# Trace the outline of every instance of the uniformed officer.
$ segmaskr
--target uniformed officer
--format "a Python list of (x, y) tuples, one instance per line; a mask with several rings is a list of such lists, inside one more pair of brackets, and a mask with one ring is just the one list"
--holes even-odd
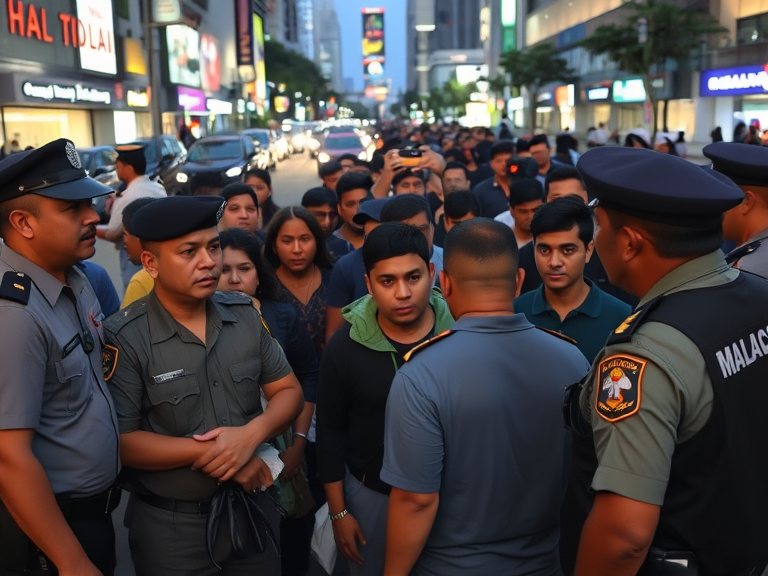
[(725, 213), (723, 224), (724, 240), (736, 242), (737, 247), (726, 256), (726, 261), (734, 267), (768, 278), (768, 246), (762, 245), (768, 242), (768, 148), (740, 143), (717, 142), (704, 147), (703, 154), (713, 161), (713, 169), (734, 181), (744, 192), (744, 199), (740, 204)]
[[(249, 491), (272, 484), (272, 473), (255, 451), (260, 444), (288, 427), (304, 407), (302, 391), (278, 344), (263, 326), (249, 296), (235, 292), (215, 293), (222, 260), (216, 226), (226, 202), (219, 197), (175, 197), (157, 200), (139, 209), (132, 218), (132, 231), (142, 240), (142, 265), (154, 279), (154, 290), (109, 319), (106, 325), (109, 357), (104, 369), (116, 404), (122, 443), (121, 453), (133, 490), (126, 517), (133, 560), (138, 576), (156, 576), (179, 573), (191, 576), (281, 573), (278, 552), (268, 543), (263, 554), (251, 549), (245, 558), (232, 558), (222, 563), (223, 573), (215, 566), (206, 549), (206, 524), (216, 486), (233, 479)], [(274, 534), (278, 534), (278, 515), (268, 496), (260, 493), (255, 500), (268, 516)], [(261, 410), (260, 389), (268, 400), (267, 410)]]
[(103, 314), (89, 281), (73, 264), (93, 256), (98, 216), (91, 206), (92, 198), (112, 192), (86, 175), (72, 141), (60, 139), (28, 152), (20, 152), (0, 162), (0, 233), (5, 241), (0, 258), (0, 462), (0, 575), (35, 574), (85, 575), (112, 574), (115, 566), (115, 549), (111, 513), (119, 500), (119, 490), (112, 488), (119, 470), (117, 419), (102, 373)]
[(765, 446), (768, 441), (768, 386), (768, 285), (764, 280), (728, 267), (721, 251), (723, 213), (744, 201), (743, 191), (719, 173), (704, 170), (681, 159), (644, 150), (605, 147), (587, 151), (577, 164), (591, 193), (597, 198), (595, 245), (612, 283), (641, 299), (637, 311), (617, 328), (596, 358), (581, 395), (582, 412), (590, 416), (598, 465), (590, 484), (597, 495), (581, 536), (575, 574), (582, 576), (653, 574), (758, 575), (768, 560), (768, 494), (763, 487), (768, 470)]
[(513, 303), (521, 277), (514, 233), (507, 225), (479, 217), (459, 225), (446, 235), (444, 268), (439, 279), (452, 314), (457, 320), (448, 332), (411, 352), (406, 364), (396, 373), (387, 401), (382, 480), (392, 486), (388, 512), (385, 576), (540, 574), (558, 574), (559, 507), (563, 488), (565, 435), (562, 426), (562, 394), (564, 387), (583, 378), (590, 366), (574, 344), (536, 329), (523, 314), (514, 314)]

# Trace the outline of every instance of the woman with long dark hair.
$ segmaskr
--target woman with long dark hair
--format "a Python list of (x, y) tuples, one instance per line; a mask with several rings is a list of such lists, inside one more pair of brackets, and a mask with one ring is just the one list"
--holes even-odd
[(268, 228), (264, 248), (265, 259), (273, 268), (287, 299), (298, 311), (303, 324), (310, 333), (319, 359), (324, 345), (325, 329), (325, 310), (327, 287), (332, 266), (331, 258), (326, 246), (325, 236), (316, 219), (303, 207), (289, 207), (278, 210)]
[[(304, 392), (304, 409), (292, 426), (292, 439), (280, 456), (286, 466), (279, 476), (289, 482), (302, 473), (317, 393), (319, 366), (312, 341), (293, 306), (285, 301), (280, 284), (264, 261), (261, 251), (261, 245), (255, 236), (242, 229), (232, 228), (219, 232), (223, 258), (222, 272), (217, 288), (222, 291), (240, 291), (251, 297), (255, 306), (261, 313), (272, 335), (281, 346)], [(304, 506), (305, 516), (284, 519), (281, 523), (282, 572), (287, 575), (302, 574), (308, 569), (310, 548), (311, 530), (314, 520), (311, 509)]]
[(260, 229), (266, 228), (274, 216), (281, 208), (275, 204), (273, 197), (273, 193), (271, 177), (267, 170), (259, 169), (253, 169), (246, 172), (244, 179), (244, 183), (252, 188), (256, 194), (260, 211), (261, 222)]

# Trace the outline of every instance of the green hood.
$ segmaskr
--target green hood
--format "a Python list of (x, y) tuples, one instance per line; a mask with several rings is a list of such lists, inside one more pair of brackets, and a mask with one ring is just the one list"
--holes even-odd
[[(351, 324), (350, 338), (374, 351), (387, 352), (396, 352), (393, 347), (380, 328), (377, 321), (377, 306), (371, 295), (367, 295), (342, 308), (342, 314), (345, 320)], [(439, 288), (432, 288), (430, 303), (435, 313), (435, 334), (439, 334), (452, 326), (455, 321), (451, 314)]]

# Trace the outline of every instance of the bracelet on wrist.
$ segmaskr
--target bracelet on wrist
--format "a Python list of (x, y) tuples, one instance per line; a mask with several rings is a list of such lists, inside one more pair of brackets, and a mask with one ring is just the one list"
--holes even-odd
[(295, 438), (295, 437), (299, 437), (304, 439), (304, 440), (308, 442), (308, 438), (307, 434), (299, 432), (293, 432), (292, 436)]
[(337, 514), (329, 514), (330, 520), (332, 521), (336, 521), (341, 519), (345, 517), (348, 513), (347, 509), (343, 510)]

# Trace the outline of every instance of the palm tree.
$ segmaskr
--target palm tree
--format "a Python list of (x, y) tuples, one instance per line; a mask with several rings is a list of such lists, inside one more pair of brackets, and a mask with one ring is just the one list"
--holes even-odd
[(579, 43), (594, 55), (606, 55), (617, 64), (622, 71), (642, 77), (647, 97), (651, 104), (653, 121), (653, 140), (657, 131), (658, 100), (652, 87), (652, 73), (664, 70), (667, 60), (684, 60), (700, 47), (702, 40), (706, 35), (727, 33), (727, 29), (721, 26), (713, 16), (706, 12), (683, 8), (658, 0), (626, 0), (625, 5), (631, 12), (626, 24), (620, 25), (613, 24), (600, 26), (588, 37)]

